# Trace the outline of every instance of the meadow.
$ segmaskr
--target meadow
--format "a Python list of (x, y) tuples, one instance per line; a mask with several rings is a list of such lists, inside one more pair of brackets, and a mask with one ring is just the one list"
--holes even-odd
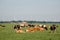
[[(43, 32), (39, 31), (33, 32), (19, 33), (16, 33), (14, 29), (13, 28), (14, 24), (12, 23), (0, 23), (1, 24), (5, 25), (7, 27), (1, 27), (0, 25), (0, 40), (60, 40), (60, 25), (59, 23), (55, 24), (59, 26), (59, 27), (57, 27), (56, 31), (54, 33), (50, 33), (50, 30), (44, 30)], [(53, 24), (48, 24), (47, 22), (47, 25), (51, 25)], [(25, 29), (24, 27), (23, 29)]]

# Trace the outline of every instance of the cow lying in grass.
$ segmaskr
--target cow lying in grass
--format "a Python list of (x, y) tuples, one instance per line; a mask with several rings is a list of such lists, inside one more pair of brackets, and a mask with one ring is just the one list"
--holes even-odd
[[(30, 32), (41, 31), (48, 30), (46, 25), (38, 26), (40, 25), (36, 25), (34, 26), (32, 28), (32, 26), (26, 29), (26, 32)], [(17, 33), (25, 33), (22, 29), (20, 25), (15, 25), (14, 28), (15, 29)], [(54, 25), (50, 26), (51, 33), (52, 32), (54, 32), (55, 31), (57, 26), (55, 25)]]
[(20, 25), (15, 25), (14, 28), (15, 29), (17, 33), (23, 33), (25, 32), (21, 29)]
[(48, 30), (47, 25), (39, 25), (40, 27), (46, 29), (44, 30)]
[(41, 27), (31, 27), (33, 28), (28, 28), (27, 27), (26, 32), (32, 32), (39, 31), (43, 31), (45, 29)]

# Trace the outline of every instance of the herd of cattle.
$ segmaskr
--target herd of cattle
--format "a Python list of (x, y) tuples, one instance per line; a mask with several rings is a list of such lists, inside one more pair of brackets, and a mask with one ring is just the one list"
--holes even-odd
[[(54, 24), (50, 25), (52, 26), (42, 25), (38, 25), (34, 24), (36, 25), (32, 24), (28, 24), (27, 26), (23, 25), (25, 26), (18, 25), (14, 25), (14, 27), (13, 27), (16, 31), (17, 33), (21, 33), (30, 32), (41, 31), (48, 30), (49, 28), (51, 32), (54, 32), (58, 26)], [(25, 32), (22, 28), (26, 27)]]
[[(40, 25), (34, 24), (29, 24), (23, 25), (17, 24), (13, 26), (13, 30), (14, 28), (16, 32), (19, 33), (32, 32), (39, 31), (50, 30), (50, 32), (55, 32), (57, 27), (59, 27), (57, 25), (53, 24), (50, 26), (48, 26), (44, 24), (43, 25), (39, 24)], [(0, 25), (2, 27), (6, 27), (4, 25)], [(24, 31), (23, 28), (25, 27), (26, 27)]]

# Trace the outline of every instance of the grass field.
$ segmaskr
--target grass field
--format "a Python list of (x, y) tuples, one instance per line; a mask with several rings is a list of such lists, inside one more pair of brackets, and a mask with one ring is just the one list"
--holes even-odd
[[(13, 25), (15, 24), (9, 23), (3, 23), (3, 25), (7, 26), (5, 27), (0, 27), (0, 40), (60, 40), (60, 24), (55, 24), (59, 26), (56, 30), (57, 31), (53, 33), (49, 33), (50, 30), (46, 31), (46, 30), (42, 32), (39, 31), (26, 33), (16, 33), (14, 29), (13, 30)], [(48, 24), (46, 25), (50, 25), (52, 24)]]

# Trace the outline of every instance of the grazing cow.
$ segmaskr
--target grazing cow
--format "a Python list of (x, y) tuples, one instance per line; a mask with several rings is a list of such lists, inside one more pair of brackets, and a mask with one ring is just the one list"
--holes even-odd
[(50, 29), (53, 33), (56, 29), (56, 25), (52, 24), (54, 25), (50, 26)]

